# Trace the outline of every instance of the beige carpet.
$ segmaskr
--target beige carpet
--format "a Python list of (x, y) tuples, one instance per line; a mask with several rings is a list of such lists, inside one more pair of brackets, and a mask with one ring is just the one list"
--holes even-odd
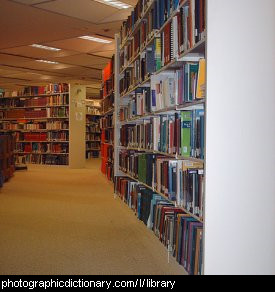
[(72, 170), (66, 167), (30, 166), (28, 172), (16, 172), (15, 176), (0, 190), (0, 274), (5, 275), (32, 274), (55, 275), (116, 274), (146, 274), (150, 275), (159, 274), (184, 274), (184, 270), (172, 258), (168, 264), (167, 251), (155, 236), (137, 219), (132, 211), (119, 199), (114, 199), (113, 192), (113, 186), (100, 172), (100, 161), (96, 159), (88, 163), (86, 169), (80, 170)]

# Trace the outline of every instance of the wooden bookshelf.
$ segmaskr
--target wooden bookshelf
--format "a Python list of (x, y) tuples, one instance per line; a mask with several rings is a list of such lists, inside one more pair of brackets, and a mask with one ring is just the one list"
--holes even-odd
[[(49, 91), (44, 94), (12, 94), (12, 96), (5, 96), (0, 98), (0, 110), (2, 118), (0, 121), (1, 124), (10, 124), (2, 127), (7, 127), (18, 123), (21, 126), (34, 123), (43, 127), (47, 127), (48, 123), (52, 126), (54, 124), (58, 125), (57, 129), (48, 128), (38, 129), (0, 129), (0, 133), (10, 133), (17, 136), (15, 147), (15, 157), (18, 162), (22, 161), (22, 156), (26, 155), (26, 162), (32, 162), (28, 159), (31, 154), (42, 155), (69, 155), (69, 153), (61, 153), (53, 151), (42, 152), (40, 151), (21, 151), (26, 147), (32, 147), (37, 144), (41, 147), (46, 144), (51, 144), (50, 149), (58, 147), (63, 148), (62, 145), (67, 144), (66, 149), (69, 149), (69, 143), (68, 139), (36, 139), (24, 139), (28, 134), (39, 135), (39, 134), (44, 135), (55, 132), (55, 137), (60, 136), (58, 137), (65, 136), (61, 133), (69, 132), (69, 106), (70, 99), (69, 94), (69, 85), (65, 84), (60, 85), (51, 85), (44, 87), (40, 87), (40, 89), (46, 88), (50, 88), (54, 90), (55, 87), (59, 87), (68, 89), (63, 92)], [(27, 113), (34, 113), (31, 115), (38, 115), (43, 110), (42, 114), (47, 113), (47, 116), (26, 117)], [(36, 87), (29, 87), (24, 90), (25, 92), (30, 91), (34, 92)], [(45, 160), (39, 159), (35, 161), (38, 163), (43, 163), (43, 160), (47, 165), (47, 156)], [(20, 117), (16, 117), (8, 118), (13, 115), (10, 113), (20, 113)], [(67, 165), (69, 162), (67, 158), (67, 161), (63, 160), (62, 163)], [(58, 128), (61, 125), (66, 125), (65, 129)], [(69, 133), (65, 135), (69, 137)], [(52, 116), (49, 116), (50, 112)], [(36, 163), (33, 160), (32, 163)]]

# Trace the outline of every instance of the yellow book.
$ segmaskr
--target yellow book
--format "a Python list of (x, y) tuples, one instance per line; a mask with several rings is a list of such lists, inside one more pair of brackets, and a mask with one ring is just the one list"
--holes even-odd
[(206, 81), (205, 77), (206, 73), (206, 63), (205, 59), (200, 59), (199, 64), (198, 76), (197, 83), (196, 95), (196, 99), (200, 99), (205, 98), (205, 93)]

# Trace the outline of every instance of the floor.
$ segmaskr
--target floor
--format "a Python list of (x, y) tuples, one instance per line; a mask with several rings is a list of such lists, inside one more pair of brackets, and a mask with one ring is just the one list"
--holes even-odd
[(28, 171), (16, 172), (15, 176), (0, 190), (0, 275), (93, 275), (117, 275), (124, 274), (141, 275), (184, 274), (184, 270), (171, 257), (169, 264), (167, 251), (151, 231), (146, 228), (135, 216), (133, 212), (119, 199), (114, 199), (113, 186), (100, 172), (100, 159), (95, 159), (88, 163), (86, 169), (74, 170), (64, 167), (40, 166), (35, 165), (29, 166)]

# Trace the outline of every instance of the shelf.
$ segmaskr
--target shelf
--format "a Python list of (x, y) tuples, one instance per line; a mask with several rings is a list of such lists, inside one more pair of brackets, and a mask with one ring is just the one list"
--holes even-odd
[(101, 144), (106, 144), (107, 145), (114, 146), (114, 144), (109, 142), (101, 142)]
[(52, 140), (48, 141), (16, 141), (16, 143), (69, 143), (69, 141), (57, 141)]
[(24, 155), (28, 154), (32, 154), (43, 155), (69, 155), (69, 153), (59, 153), (49, 152), (45, 153), (39, 152), (20, 152), (14, 151), (14, 154), (26, 154)]
[(94, 148), (88, 148), (90, 149), (86, 149), (86, 151), (102, 151), (100, 149)]
[(191, 102), (187, 102), (183, 104), (175, 106), (175, 107), (168, 108), (162, 109), (161, 110), (149, 113), (146, 114), (141, 116), (137, 116), (134, 118), (122, 121), (118, 121), (121, 123), (119, 124), (124, 124), (131, 123), (144, 119), (156, 116), (158, 116), (164, 113), (181, 111), (184, 109), (192, 109), (196, 108), (200, 105), (204, 105), (205, 101), (205, 99), (199, 99), (201, 100), (196, 100)]
[(150, 10), (155, 1), (156, 0), (152, 0), (148, 5), (144, 12), (141, 16), (139, 20), (136, 23), (134, 27), (131, 32), (130, 32), (128, 36), (126, 36), (124, 40), (123, 39), (120, 46), (120, 50), (122, 49), (129, 40), (131, 38), (132, 38), (137, 29), (141, 23), (143, 19), (147, 14)]
[(33, 95), (19, 96), (5, 97), (1, 97), (1, 99), (12, 99), (23, 98), (21, 99), (26, 98), (30, 98), (45, 97), (55, 96), (62, 95), (66, 95), (70, 93), (68, 92), (64, 92), (66, 93), (53, 93)]
[(8, 107), (0, 108), (0, 112), (2, 110), (8, 110), (21, 109), (36, 108), (49, 108), (64, 107), (69, 107), (69, 105), (56, 105), (48, 106), (50, 105), (46, 105), (44, 106), (34, 106), (18, 107)]
[(32, 130), (23, 130), (19, 129), (5, 130), (1, 130), (0, 128), (0, 132), (22, 132), (26, 133), (33, 132), (54, 132), (65, 131), (69, 131), (69, 129), (58, 129), (54, 130), (50, 129)]
[(109, 115), (114, 113), (114, 108), (111, 109), (101, 115), (104, 116)]
[(204, 164), (204, 160), (202, 159), (192, 157), (188, 157), (182, 156), (176, 154), (172, 154), (164, 152), (157, 151), (149, 149), (138, 148), (132, 147), (127, 147), (119, 145), (121, 146), (117, 146), (122, 149), (123, 148), (126, 150), (131, 150), (140, 152), (144, 152), (148, 153), (157, 154), (165, 156), (170, 157), (177, 160), (185, 160), (199, 163)]
[(127, 97), (138, 88), (143, 86), (149, 82), (150, 80), (150, 76), (143, 81), (139, 83), (125, 93), (121, 96), (120, 97), (120, 98), (124, 98)]
[(42, 117), (40, 118), (14, 118), (0, 119), (0, 122), (10, 121), (31, 120), (38, 120), (42, 121), (40, 120), (44, 121), (52, 119), (69, 119), (69, 117)]
[(172, 203), (177, 207), (181, 209), (195, 219), (200, 222), (203, 223), (203, 219), (193, 214), (187, 210), (183, 207), (179, 206), (177, 206), (176, 202), (168, 199), (166, 195), (162, 193), (157, 191), (157, 190), (146, 184), (138, 180), (138, 179), (131, 176), (125, 172), (125, 171), (120, 168), (119, 170), (123, 173), (123, 175), (128, 177), (133, 180), (134, 180), (140, 184), (141, 184), (148, 188), (154, 192), (160, 195), (168, 201)]
[(86, 113), (86, 115), (91, 116), (99, 116), (100, 117), (102, 115), (98, 114)]
[(86, 140), (86, 142), (101, 142), (101, 140)]
[(112, 95), (114, 95), (114, 91), (112, 89), (111, 91), (107, 96), (103, 97), (102, 101), (106, 100), (107, 99)]

